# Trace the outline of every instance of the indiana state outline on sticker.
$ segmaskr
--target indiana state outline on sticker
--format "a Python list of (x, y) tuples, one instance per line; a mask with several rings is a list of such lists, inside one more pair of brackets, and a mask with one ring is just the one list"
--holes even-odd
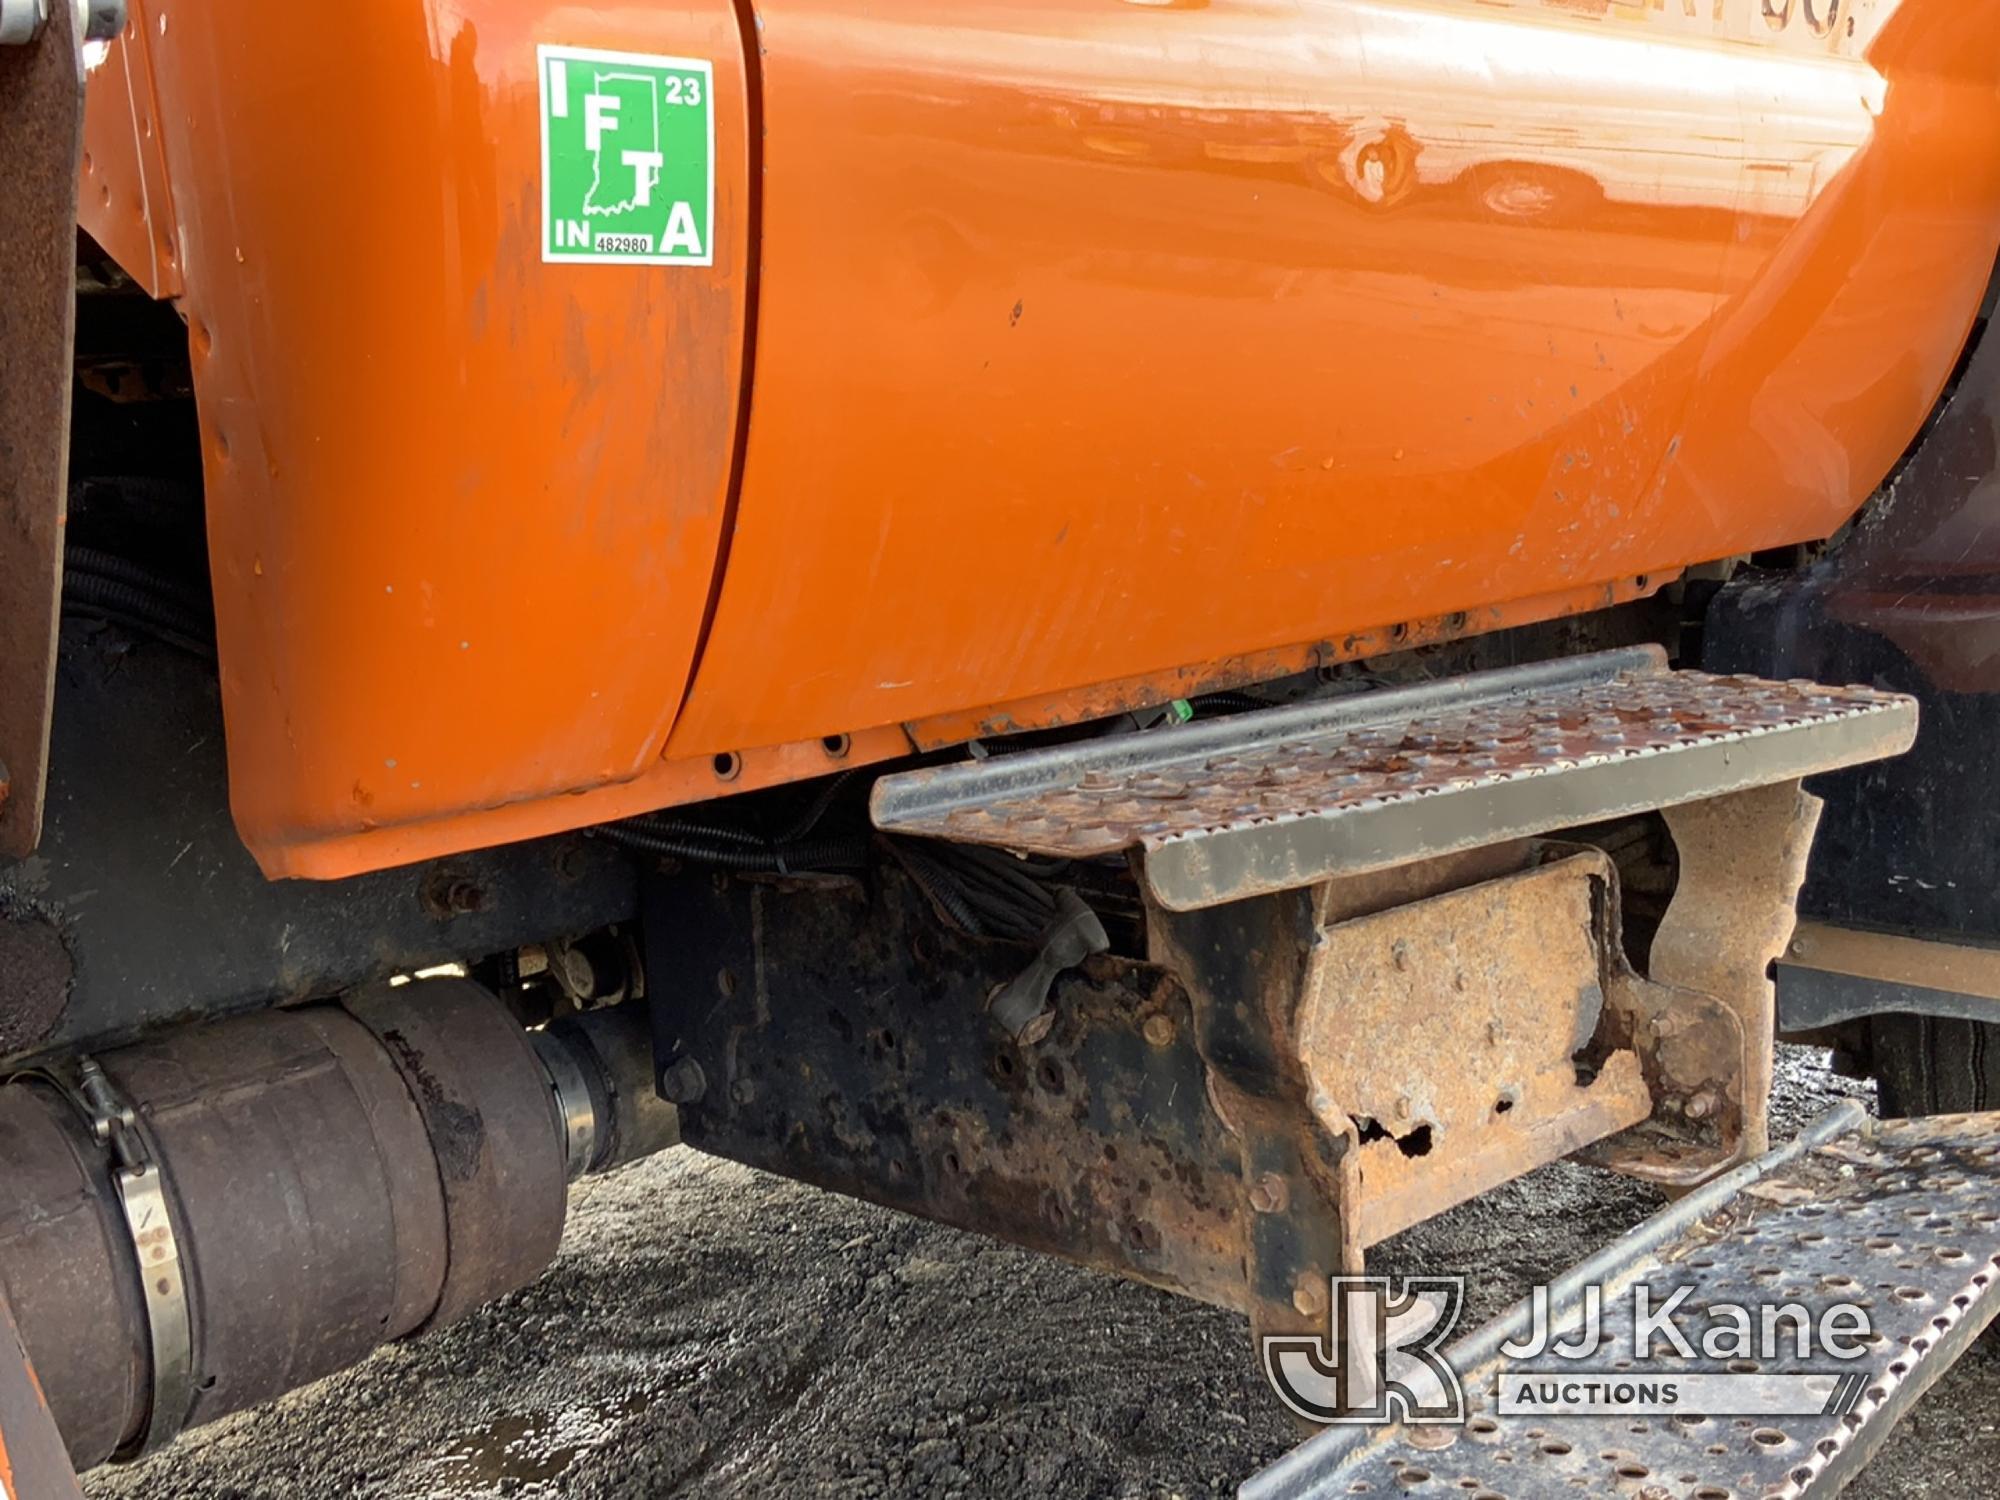
[(544, 44), (538, 51), (541, 99), (543, 218), (544, 261), (711, 264), (714, 173), (713, 70), (708, 61)]

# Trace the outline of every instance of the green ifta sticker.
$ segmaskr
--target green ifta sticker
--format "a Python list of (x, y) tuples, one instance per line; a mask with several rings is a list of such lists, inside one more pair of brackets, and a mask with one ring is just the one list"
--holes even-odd
[(543, 44), (538, 49), (541, 108), (544, 261), (711, 265), (713, 260), (714, 142), (711, 63), (700, 60)]

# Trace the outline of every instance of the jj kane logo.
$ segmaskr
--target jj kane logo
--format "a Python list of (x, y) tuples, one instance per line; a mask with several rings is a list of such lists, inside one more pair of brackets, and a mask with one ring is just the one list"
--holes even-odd
[[(1547, 1287), (1538, 1287), (1501, 1330), (1512, 1337), (1490, 1339), (1466, 1354), (1444, 1348), (1464, 1306), (1464, 1277), (1332, 1277), (1326, 1334), (1270, 1335), (1262, 1340), (1263, 1367), (1269, 1384), (1288, 1408), (1305, 1419), (1324, 1424), (1462, 1423), (1469, 1410), (1464, 1381), (1475, 1376), (1497, 1415), (1668, 1415), (1677, 1411), (1735, 1417), (1838, 1414), (1850, 1411), (1868, 1382), (1867, 1372), (1850, 1367), (1878, 1342), (1864, 1307), (1845, 1301), (1814, 1308), (1793, 1300), (1774, 1304), (1694, 1303), (1692, 1287), (1657, 1288), (1642, 1281), (1608, 1291), (1592, 1284), (1557, 1308)], [(1459, 1368), (1451, 1354), (1479, 1368)]]
[(1287, 1407), (1302, 1418), (1319, 1423), (1458, 1423), (1465, 1418), (1465, 1399), (1459, 1377), (1444, 1357), (1443, 1346), (1458, 1321), (1464, 1302), (1463, 1277), (1416, 1277), (1397, 1284), (1382, 1276), (1342, 1277), (1330, 1279), (1328, 1337), (1266, 1335), (1262, 1341), (1262, 1362), (1269, 1383)]

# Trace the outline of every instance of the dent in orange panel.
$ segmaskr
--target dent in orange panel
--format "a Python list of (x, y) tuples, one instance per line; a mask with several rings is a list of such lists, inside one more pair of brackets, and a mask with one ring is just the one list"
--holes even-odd
[[(242, 837), (271, 873), (381, 866), (409, 849), (484, 844), (580, 819), (575, 794), (622, 784), (655, 766), (683, 691), (712, 582), (737, 427), (748, 268), (747, 109), (741, 39), (729, 0), (674, 7), (620, 0), (581, 9), (545, 3), (394, 4), (325, 11), (228, 0), (149, 0), (153, 60), (178, 196), (207, 498), (233, 808)], [(712, 63), (716, 175), (711, 266), (543, 264), (538, 44), (704, 59)]]
[(95, 45), (85, 53), (88, 66), (78, 222), (138, 285), (155, 298), (177, 297), (182, 289), (173, 205), (161, 140), (161, 125), (151, 66), (147, 0), (129, 0), (127, 27), (99, 56)]
[(979, 719), (989, 706), (1338, 635), (1379, 622), (1471, 611), (1833, 531), (1877, 483), (1948, 375), (2000, 235), (2000, 140), (1990, 128), (2000, 9), (1921, 0), (1843, 6), (1852, 27), (1823, 28), (1737, 0), (1714, 7), (1263, 0), (1197, 7), (891, 0), (770, 0), (760, 8), (766, 130), (757, 392), (734, 538), (716, 620), (670, 752), (678, 757), (873, 723)]

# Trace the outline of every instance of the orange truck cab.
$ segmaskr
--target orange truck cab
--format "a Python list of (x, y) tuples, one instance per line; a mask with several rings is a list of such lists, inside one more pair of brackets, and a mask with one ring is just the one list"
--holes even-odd
[[(2000, 230), (2000, 145), (1991, 123), (1993, 20), (1982, 7), (1934, 3), (1365, 5), (1053, 3), (935, 7), (782, 0), (756, 9), (619, 0), (588, 15), (518, 3), (324, 17), (139, 0), (92, 80), (79, 220), (124, 271), (188, 322), (236, 826), (268, 875), (328, 879), (1016, 729), (1066, 722), (1428, 639), (1594, 609), (1654, 592), (1690, 565), (1830, 536), (1873, 492), (1937, 402), (1979, 308)], [(699, 234), (661, 256), (609, 247), (640, 170), (696, 210)], [(686, 85), (584, 150), (584, 111), (644, 75)], [(612, 148), (680, 123), (680, 156), (634, 170)], [(569, 218), (606, 245), (557, 248)]]
[[(1763, 1158), (1776, 1031), (1838, 1045), (1898, 1113), (1965, 1107), (1927, 1062), (1985, 1036), (2000, 919), (1933, 893), (1991, 875), (1992, 799), (1965, 782), (1993, 710), (1991, 492), (2000, 350), (1982, 341), (2000, 233), (2000, 9), (1948, 0), (625, 0), (301, 8), (136, 0), (109, 41), (60, 6), (0, 63), (40, 49), (47, 158), (53, 267), (36, 285), (72, 395), (66, 463), (19, 467), (19, 650), (0, 689), (0, 753), (17, 768), (0, 829), (0, 928), (17, 977), (0, 999), (0, 1149), (48, 1170), (0, 1173), (0, 1289), (75, 1465), (131, 1457), (524, 1284), (552, 1255), (567, 1181), (681, 1141), (1240, 1308), (1262, 1341), (1326, 1327), (1327, 1285), (1399, 1229), (1562, 1156), (1702, 1193)], [(251, 1292), (318, 1277), (324, 1326), (278, 1336)], [(256, 1172), (232, 1100), (262, 1122)], [(157, 1211), (166, 1249), (126, 1229)]]

